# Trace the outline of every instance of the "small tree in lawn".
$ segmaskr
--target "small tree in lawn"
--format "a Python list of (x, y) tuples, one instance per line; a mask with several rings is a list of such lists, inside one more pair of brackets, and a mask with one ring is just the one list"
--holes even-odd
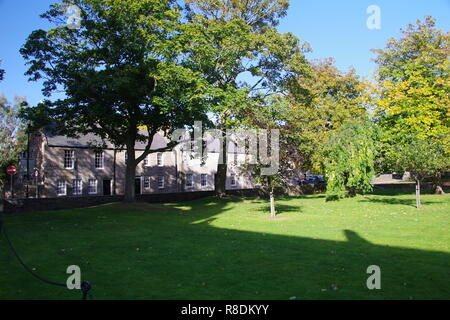
[(269, 195), (270, 207), (270, 212), (271, 218), (275, 219), (277, 214), (276, 210), (275, 199), (275, 189), (283, 185), (284, 179), (283, 169), (279, 167), (276, 171), (269, 174), (263, 174), (263, 166), (260, 162), (256, 165), (252, 167), (255, 168), (254, 173), (255, 179), (258, 184), (260, 188), (264, 193)]
[(401, 142), (397, 144), (394, 152), (390, 156), (393, 163), (393, 168), (399, 171), (409, 171), (411, 176), (416, 183), (416, 207), (421, 208), (421, 201), (420, 197), (421, 189), (421, 183), (425, 178), (434, 176), (438, 172), (442, 172), (449, 169), (450, 165), (450, 159), (448, 154), (445, 149), (443, 140), (421, 139), (414, 135), (404, 138)]
[(324, 149), (324, 169), (327, 180), (327, 191), (326, 196), (327, 200), (337, 200), (346, 196), (353, 196), (359, 193), (363, 194), (372, 191), (371, 181), (375, 173), (374, 166), (374, 161), (377, 151), (377, 131), (369, 121), (360, 120), (362, 121), (350, 121), (346, 123), (332, 135)]
[[(291, 115), (291, 107), (285, 97), (280, 95), (274, 97), (261, 99), (258, 107), (251, 108), (245, 117), (246, 122), (250, 127), (257, 128), (257, 130), (264, 129), (263, 134), (258, 136), (258, 157), (256, 160), (256, 165), (250, 165), (248, 169), (253, 169), (255, 179), (258, 183), (261, 190), (269, 195), (270, 203), (270, 213), (272, 218), (276, 218), (275, 193), (275, 189), (284, 187), (289, 188), (292, 175), (300, 158), (295, 146), (299, 143), (295, 140), (295, 136), (291, 134), (289, 123)], [(265, 135), (266, 131), (268, 135)]]

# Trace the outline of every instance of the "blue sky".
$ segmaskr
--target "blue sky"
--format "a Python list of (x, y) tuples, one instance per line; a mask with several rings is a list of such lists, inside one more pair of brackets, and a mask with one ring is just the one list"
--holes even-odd
[[(339, 68), (346, 70), (352, 65), (361, 76), (369, 77), (375, 66), (371, 60), (375, 57), (369, 49), (383, 47), (388, 39), (392, 37), (398, 38), (400, 34), (400, 29), (427, 15), (431, 15), (436, 18), (438, 28), (450, 31), (450, 0), (318, 0), (291, 0), (291, 6), (287, 17), (283, 19), (279, 27), (281, 32), (293, 32), (302, 40), (310, 43), (313, 51), (307, 58), (317, 58), (334, 57)], [(40, 83), (28, 82), (24, 73), (26, 69), (24, 61), (18, 51), (33, 30), (41, 28), (46, 29), (50, 27), (39, 15), (45, 11), (54, 0), (0, 0), (0, 41), (1, 45), (0, 56), (2, 60), (1, 67), (6, 70), (6, 77), (0, 84), (0, 93), (5, 94), (8, 99), (12, 100), (15, 95), (26, 96), (30, 104), (35, 105), (42, 97)], [(365, 24), (369, 16), (366, 12), (369, 5), (377, 5), (381, 10), (381, 30), (369, 30)]]

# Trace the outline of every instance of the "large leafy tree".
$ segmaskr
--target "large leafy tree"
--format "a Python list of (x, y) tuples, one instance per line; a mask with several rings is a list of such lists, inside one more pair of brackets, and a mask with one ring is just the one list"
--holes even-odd
[(289, 100), (291, 105), (289, 125), (285, 133), (289, 135), (299, 153), (299, 165), (304, 171), (311, 170), (317, 173), (321, 173), (325, 159), (323, 149), (328, 142), (332, 134), (342, 126), (345, 122), (366, 117), (370, 102), (369, 85), (360, 79), (354, 69), (344, 72), (335, 67), (333, 58), (310, 61), (311, 71), (311, 76), (298, 78), (290, 88)]
[(352, 196), (358, 193), (366, 193), (372, 190), (371, 182), (375, 172), (374, 165), (377, 152), (378, 131), (370, 121), (362, 119), (358, 121), (355, 120), (346, 122), (337, 130), (333, 133), (324, 148), (324, 168), (327, 179), (327, 200), (336, 200), (345, 196)]
[[(185, 66), (184, 44), (181, 34), (181, 14), (175, 0), (71, 0), (55, 4), (41, 16), (56, 25), (52, 30), (37, 30), (32, 32), (21, 51), (29, 66), (27, 73), (32, 81), (43, 80), (43, 94), (49, 98), (43, 103), (26, 111), (25, 116), (39, 125), (47, 119), (57, 124), (55, 131), (71, 136), (90, 132), (108, 139), (118, 147), (125, 147), (127, 154), (125, 201), (135, 201), (134, 181), (136, 167), (150, 152), (158, 152), (171, 148), (171, 143), (166, 149), (150, 150), (154, 135), (162, 130), (168, 136), (172, 131), (196, 120), (203, 120), (204, 114), (201, 102), (203, 87), (200, 76)], [(66, 23), (65, 11), (68, 5), (76, 5), (80, 10), (80, 28), (69, 27)], [(135, 156), (134, 146), (136, 141), (146, 142), (145, 151), (139, 156)], [(52, 94), (60, 90), (64, 92), (64, 98), (50, 100)], [(147, 129), (145, 134), (139, 131), (138, 127)]]
[[(373, 50), (377, 53), (376, 61), (378, 65), (377, 76), (377, 87), (376, 116), (385, 133), (383, 141), (385, 145), (383, 155), (386, 169), (394, 169), (399, 147), (413, 135), (418, 139), (431, 139), (443, 144), (446, 155), (450, 157), (450, 73), (450, 33), (439, 30), (435, 27), (435, 20), (429, 16), (423, 21), (417, 21), (417, 25), (409, 25), (402, 33), (402, 37), (398, 39), (390, 39), (384, 49)], [(421, 157), (417, 148), (416, 153), (417, 158)], [(436, 177), (440, 176), (441, 172), (436, 171)]]
[(285, 92), (294, 79), (308, 73), (308, 65), (303, 54), (310, 48), (291, 33), (282, 34), (275, 28), (281, 18), (285, 16), (289, 4), (288, 0), (185, 0), (189, 24), (186, 29), (185, 35), (190, 41), (189, 57), (192, 64), (191, 68), (200, 72), (208, 83), (208, 91), (209, 97), (205, 102), (215, 121), (216, 128), (222, 131), (224, 144), (222, 150), (223, 164), (219, 164), (216, 179), (216, 191), (218, 195), (224, 195), (227, 170), (226, 161), (225, 130), (244, 125), (250, 110), (266, 105), (265, 98)]

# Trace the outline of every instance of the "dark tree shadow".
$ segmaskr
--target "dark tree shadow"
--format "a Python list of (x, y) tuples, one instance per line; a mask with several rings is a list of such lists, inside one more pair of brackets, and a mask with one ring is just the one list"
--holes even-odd
[[(416, 202), (415, 198), (408, 199), (388, 198), (382, 197), (384, 198), (378, 198), (372, 197), (370, 198), (366, 198), (358, 200), (358, 202), (364, 202), (379, 203), (389, 205), (402, 205), (414, 207), (416, 206)], [(432, 204), (439, 203), (441, 202), (425, 200), (427, 201), (421, 200), (422, 205), (427, 205)]]
[[(298, 206), (294, 206), (282, 204), (277, 204), (276, 202), (275, 207), (277, 214), (285, 213), (294, 212), (300, 213), (302, 211), (300, 207)], [(270, 214), (270, 204), (266, 204), (258, 209), (259, 212), (264, 212), (262, 213)]]
[[(372, 193), (370, 193), (374, 195), (385, 196), (412, 195), (416, 194), (415, 193), (415, 183), (409, 183), (407, 184), (401, 184), (393, 186), (388, 187), (381, 185), (375, 185)], [(434, 190), (431, 184), (426, 184), (421, 186), (421, 194), (434, 194)], [(450, 192), (450, 188), (444, 186), (443, 188), (445, 192)]]

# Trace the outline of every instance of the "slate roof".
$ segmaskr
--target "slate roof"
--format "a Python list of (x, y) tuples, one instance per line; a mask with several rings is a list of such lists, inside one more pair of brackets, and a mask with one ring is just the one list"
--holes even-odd
[(99, 137), (93, 134), (82, 135), (77, 138), (72, 138), (60, 135), (55, 135), (45, 131), (45, 136), (47, 140), (47, 144), (50, 146), (67, 147), (89, 147), (93, 143), (96, 145), (103, 145), (103, 140)]
[[(61, 135), (55, 135), (49, 132), (45, 132), (44, 134), (47, 140), (48, 146), (59, 147), (88, 148), (94, 145), (102, 146), (102, 145), (106, 144), (107, 148), (115, 148), (109, 141), (101, 139), (98, 135), (92, 134), (81, 135), (77, 138), (72, 138)], [(169, 141), (163, 134), (157, 133), (154, 137), (151, 147), (152, 150), (155, 150), (167, 147)], [(220, 151), (220, 146), (219, 139), (215, 139), (209, 135), (206, 144), (207, 150), (208, 152), (217, 153)], [(241, 148), (237, 148), (233, 143), (229, 143), (228, 153), (234, 153), (236, 149), (238, 153), (245, 153)], [(135, 150), (144, 150), (147, 143), (137, 141), (135, 145)], [(141, 131), (140, 134), (146, 134), (146, 131)]]
[[(103, 139), (95, 134), (91, 134), (81, 135), (77, 138), (73, 138), (61, 135), (55, 135), (48, 132), (44, 132), (46, 138), (48, 146), (59, 147), (89, 148), (93, 145), (101, 146), (106, 144), (107, 148), (114, 148), (113, 144), (108, 141)], [(158, 133), (154, 136), (151, 149), (154, 150), (166, 147), (168, 143), (168, 139)], [(141, 142), (136, 142), (135, 147), (136, 150), (144, 150), (147, 143)]]

